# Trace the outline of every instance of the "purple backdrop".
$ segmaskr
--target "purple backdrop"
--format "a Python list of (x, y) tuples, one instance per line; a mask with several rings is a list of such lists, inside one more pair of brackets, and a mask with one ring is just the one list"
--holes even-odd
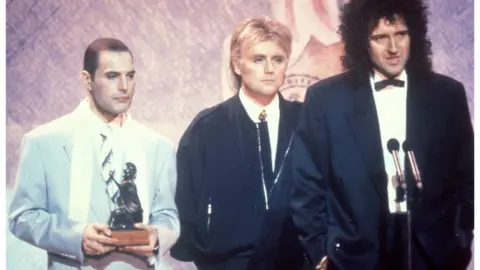
[[(225, 96), (221, 81), (222, 53), (225, 40), (239, 20), (254, 15), (267, 14), (282, 20), (290, 10), (310, 11), (306, 0), (219, 0), (215, 1), (199, 0), (195, 1), (181, 0), (143, 1), (140, 6), (138, 1), (93, 0), (47, 1), (7, 0), (7, 87), (6, 91), (7, 105), (6, 147), (7, 151), (7, 203), (10, 196), (8, 191), (13, 184), (22, 134), (35, 127), (71, 111), (85, 95), (79, 78), (84, 50), (90, 41), (100, 36), (113, 36), (125, 41), (133, 51), (137, 73), (137, 93), (132, 110), (135, 118), (158, 131), (176, 143), (187, 125), (198, 111), (223, 100)], [(473, 40), (473, 0), (441, 1), (430, 0), (430, 34), (433, 44), (435, 70), (453, 77), (464, 83), (468, 94), (470, 110), (473, 114)], [(334, 34), (317, 35), (324, 25), (317, 25), (297, 29), (297, 42), (300, 62), (289, 68), (289, 74), (294, 77), (299, 69), (303, 75), (306, 70), (315, 80), (330, 75), (327, 71), (336, 71), (338, 54), (342, 44), (336, 44)], [(7, 269), (44, 269), (46, 261), (44, 253), (15, 239), (7, 232)], [(316, 6), (329, 3), (332, 15), (335, 11), (335, 5), (344, 0), (312, 0)], [(305, 54), (318, 56), (316, 62), (301, 61)], [(190, 269), (190, 265), (182, 265), (172, 261), (172, 269)], [(321, 19), (329, 25), (335, 25), (335, 18)], [(317, 43), (313, 42), (309, 35), (316, 36)], [(300, 92), (311, 82), (298, 88)], [(299, 18), (297, 27), (302, 24)]]

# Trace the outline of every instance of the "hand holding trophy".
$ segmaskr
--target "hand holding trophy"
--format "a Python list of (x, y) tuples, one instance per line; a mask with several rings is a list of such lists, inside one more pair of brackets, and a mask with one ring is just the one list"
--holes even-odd
[(149, 245), (149, 233), (144, 229), (140, 229), (135, 226), (136, 223), (143, 223), (143, 211), (134, 181), (137, 173), (136, 167), (132, 162), (127, 162), (124, 172), (123, 179), (119, 184), (112, 176), (110, 176), (118, 187), (119, 195), (115, 202), (115, 208), (112, 212), (108, 224), (111, 231), (111, 238), (118, 239), (117, 246), (124, 246)]

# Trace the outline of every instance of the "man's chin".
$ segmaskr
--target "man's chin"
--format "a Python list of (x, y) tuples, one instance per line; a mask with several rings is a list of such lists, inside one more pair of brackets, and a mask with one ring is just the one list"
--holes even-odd
[(116, 104), (118, 105), (113, 107), (115, 108), (112, 108), (111, 112), (114, 113), (118, 115), (126, 113), (129, 109), (130, 108), (130, 104)]
[(278, 91), (269, 91), (267, 92), (263, 92), (262, 95), (263, 99), (272, 100), (278, 93)]
[(274, 86), (270, 86), (266, 87), (262, 87), (264, 88), (260, 91), (262, 95), (267, 96), (271, 96), (269, 97), (276, 95), (279, 91), (280, 87)]
[(388, 75), (385, 77), (390, 78), (395, 78), (399, 76), (403, 71), (405, 69), (404, 65), (403, 67), (396, 67), (389, 70), (387, 70), (385, 75)]
[(118, 117), (127, 113), (129, 108), (128, 107), (126, 108), (117, 108), (113, 109), (108, 112), (108, 115), (110, 115), (110, 117), (114, 118)]

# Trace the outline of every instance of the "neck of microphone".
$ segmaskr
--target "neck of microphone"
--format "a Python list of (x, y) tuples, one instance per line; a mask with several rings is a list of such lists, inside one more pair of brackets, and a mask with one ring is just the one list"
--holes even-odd
[(407, 155), (410, 165), (414, 179), (418, 188), (421, 189), (423, 188), (422, 179), (421, 181), (421, 176), (415, 156), (414, 152), (410, 144), (406, 141), (402, 143), (402, 148), (405, 154)]
[(399, 155), (399, 151), (400, 145), (397, 139), (393, 138), (392, 138), (388, 140), (387, 144), (387, 148), (388, 150), (392, 155), (394, 162), (396, 170), (396, 174), (398, 178), (399, 185), (400, 185), (402, 189), (406, 190), (406, 185), (405, 180), (401, 166)]

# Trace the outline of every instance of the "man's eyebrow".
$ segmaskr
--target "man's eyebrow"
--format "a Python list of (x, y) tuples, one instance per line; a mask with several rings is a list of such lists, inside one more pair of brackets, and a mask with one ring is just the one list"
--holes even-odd
[(110, 70), (106, 69), (108, 70), (104, 70), (103, 74), (104, 72), (105, 74), (108, 73), (120, 74), (120, 72), (114, 70)]
[[(106, 73), (104, 74), (109, 73), (116, 74), (120, 74), (123, 73), (118, 71), (112, 70), (106, 70), (102, 73)], [(131, 70), (127, 72), (125, 73), (127, 74), (135, 74), (136, 72), (135, 70)]]
[(377, 38), (389, 36), (387, 34), (381, 33), (376, 33), (378, 34), (373, 34), (369, 37), (372, 38)]
[[(253, 54), (252, 57), (262, 57), (266, 58), (268, 56), (264, 54)], [(271, 57), (280, 57), (285, 58), (286, 56), (282, 54), (273, 54), (275, 55), (271, 55)]]

